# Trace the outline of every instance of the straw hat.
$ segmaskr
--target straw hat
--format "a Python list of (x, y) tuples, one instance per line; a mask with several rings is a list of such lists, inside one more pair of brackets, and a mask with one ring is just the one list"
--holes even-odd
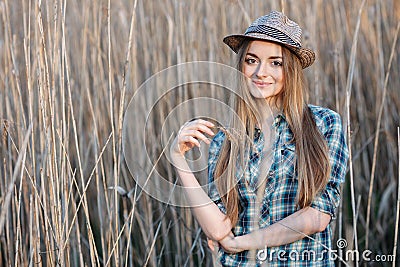
[(223, 42), (227, 44), (236, 54), (246, 38), (272, 41), (283, 45), (292, 51), (300, 60), (303, 69), (313, 64), (315, 58), (315, 54), (312, 50), (302, 47), (301, 42), (301, 37), (302, 31), (299, 25), (285, 16), (282, 12), (272, 11), (270, 14), (262, 16), (253, 22), (247, 29), (244, 34), (231, 35), (224, 37)]

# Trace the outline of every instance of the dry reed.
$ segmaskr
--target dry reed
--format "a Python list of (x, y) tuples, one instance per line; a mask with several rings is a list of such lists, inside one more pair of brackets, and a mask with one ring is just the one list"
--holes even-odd
[[(400, 124), (400, 69), (397, 36), (400, 13), (400, 1), (365, 1), (280, 0), (268, 1), (186, 1), (176, 0), (146, 1), (2, 0), (0, 4), (0, 86), (1, 150), (2, 162), (0, 169), (0, 265), (9, 266), (91, 266), (201, 266), (211, 266), (212, 258), (204, 237), (189, 210), (155, 200), (143, 191), (135, 182), (136, 177), (149, 178), (155, 170), (176, 186), (175, 170), (163, 154), (165, 148), (160, 140), (170, 137), (161, 128), (170, 111), (185, 100), (203, 96), (228, 102), (228, 94), (211, 86), (186, 85), (176, 89), (159, 101), (148, 124), (148, 155), (157, 165), (146, 165), (146, 154), (136, 154), (140, 171), (130, 173), (122, 151), (123, 118), (130, 99), (142, 83), (152, 75), (174, 64), (198, 60), (218, 62), (234, 65), (234, 56), (220, 41), (228, 33), (242, 32), (251, 20), (273, 9), (282, 10), (304, 27), (304, 43), (317, 51), (317, 61), (306, 73), (312, 91), (311, 102), (335, 109), (341, 114), (348, 129), (348, 140), (352, 156), (342, 195), (342, 202), (334, 233), (335, 240), (342, 237), (349, 241), (349, 248), (367, 248), (377, 255), (400, 254), (397, 246), (400, 196), (399, 135), (396, 130)], [(152, 103), (155, 92), (162, 92), (166, 89), (161, 84), (148, 93), (136, 110), (135, 122), (141, 123), (146, 119), (141, 112)], [(122, 197), (117, 188), (125, 188), (129, 197)], [(381, 264), (395, 267), (396, 261)], [(168, 79), (182, 79), (182, 73)], [(220, 127), (228, 133), (235, 136), (227, 127)], [(194, 114), (194, 110), (187, 108), (187, 114)], [(177, 122), (169, 127), (179, 129)]]

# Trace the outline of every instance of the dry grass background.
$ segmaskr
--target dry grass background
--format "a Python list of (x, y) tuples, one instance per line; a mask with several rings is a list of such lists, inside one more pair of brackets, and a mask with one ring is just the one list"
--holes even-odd
[[(121, 145), (123, 112), (138, 86), (156, 72), (175, 64), (195, 60), (214, 61), (233, 65), (234, 55), (220, 42), (224, 35), (243, 31), (250, 21), (274, 9), (282, 10), (304, 27), (304, 44), (315, 49), (318, 58), (315, 64), (306, 71), (312, 92), (312, 102), (332, 108), (341, 113), (350, 130), (351, 166), (343, 191), (343, 201), (335, 228), (335, 238), (345, 237), (351, 248), (355, 246), (361, 251), (367, 247), (376, 254), (400, 254), (395, 244), (399, 169), (398, 135), (400, 98), (400, 55), (396, 32), (400, 17), (400, 2), (396, 0), (367, 0), (363, 6), (361, 1), (288, 0), (284, 1), (163, 0), (159, 1), (87, 0), (1, 0), (0, 5), (0, 114), (1, 121), (0, 209), (0, 265), (7, 266), (143, 266), (195, 266), (211, 264), (211, 257), (202, 234), (188, 209), (175, 207), (156, 201), (136, 188), (128, 199), (107, 187), (117, 184), (126, 189), (135, 189), (135, 181), (125, 165)], [(169, 108), (182, 101), (197, 96), (193, 91), (171, 95), (149, 125), (156, 133)], [(159, 168), (171, 181), (175, 180), (173, 169), (166, 160), (160, 159)], [(151, 151), (154, 156), (159, 155), (163, 148), (155, 141)]]

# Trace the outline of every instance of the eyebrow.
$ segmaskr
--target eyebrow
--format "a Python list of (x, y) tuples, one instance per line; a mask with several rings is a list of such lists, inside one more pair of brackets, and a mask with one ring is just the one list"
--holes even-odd
[[(272, 56), (270, 57), (268, 58), (270, 59), (282, 59), (282, 56)], [(257, 55), (250, 52), (249, 52), (245, 55), (247, 56), (248, 55), (254, 57), (259, 58)]]

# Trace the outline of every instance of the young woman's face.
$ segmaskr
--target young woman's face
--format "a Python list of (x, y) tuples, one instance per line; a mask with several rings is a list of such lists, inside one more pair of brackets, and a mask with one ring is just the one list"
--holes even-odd
[(244, 59), (243, 68), (243, 72), (248, 80), (251, 95), (256, 98), (262, 98), (267, 99), (275, 96), (279, 94), (283, 88), (284, 78), (282, 62), (282, 47), (275, 43), (255, 40), (250, 43), (249, 47)]

